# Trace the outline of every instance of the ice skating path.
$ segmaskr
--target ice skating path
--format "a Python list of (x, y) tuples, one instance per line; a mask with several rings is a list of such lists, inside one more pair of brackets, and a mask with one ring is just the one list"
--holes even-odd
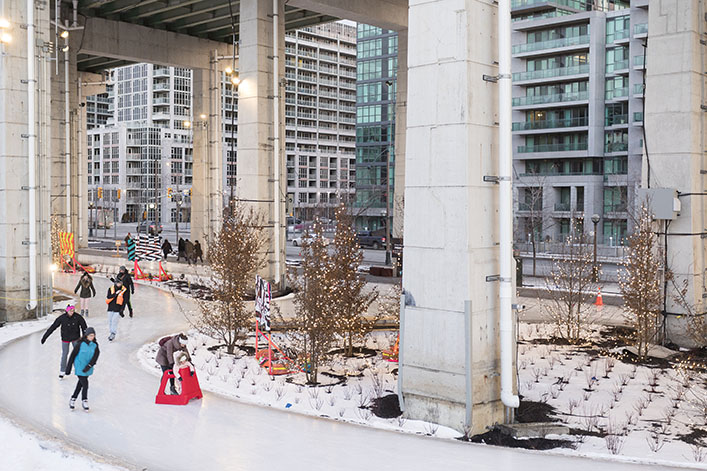
[[(598, 465), (614, 471), (638, 471), (647, 467), (617, 463), (603, 463), (582, 458), (549, 455), (390, 432), (241, 403), (206, 392), (204, 398), (185, 406), (158, 406), (153, 403), (158, 379), (139, 368), (135, 353), (144, 343), (187, 327), (177, 303), (169, 293), (150, 287), (138, 286), (133, 301), (137, 317), (120, 319), (117, 340), (109, 344), (104, 298), (109, 282), (104, 278), (96, 276), (98, 296), (91, 300), (91, 314), (87, 322), (96, 328), (102, 356), (90, 381), (89, 398), (92, 412), (68, 411), (68, 399), (75, 384), (75, 375), (60, 381), (57, 376), (60, 350), (58, 330), (44, 345), (40, 345), (41, 332), (8, 344), (0, 353), (0, 407), (30, 426), (36, 427), (107, 458), (144, 470), (195, 471), (243, 470), (250, 471), (261, 469), (284, 471), (309, 470), (427, 470), (431, 469), (489, 471), (524, 470), (560, 471), (595, 471)], [(78, 278), (70, 275), (57, 275), (56, 284), (72, 290)]]

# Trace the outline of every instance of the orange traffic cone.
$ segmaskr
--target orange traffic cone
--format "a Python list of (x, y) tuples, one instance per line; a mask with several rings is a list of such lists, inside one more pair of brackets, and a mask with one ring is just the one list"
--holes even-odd
[(603, 300), (602, 296), (601, 291), (602, 290), (598, 289), (598, 294), (595, 302), (595, 306), (603, 306)]

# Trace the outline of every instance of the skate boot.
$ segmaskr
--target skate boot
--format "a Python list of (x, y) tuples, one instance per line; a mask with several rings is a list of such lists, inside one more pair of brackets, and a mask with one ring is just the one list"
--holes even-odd
[(88, 412), (89, 410), (88, 402), (87, 400), (83, 400), (82, 403), (82, 407), (84, 411)]
[(72, 411), (73, 410), (75, 409), (75, 405), (76, 399), (72, 397), (70, 400), (69, 407)]
[(63, 379), (64, 377), (64, 372), (62, 371), (60, 371), (58, 377), (59, 375), (59, 379)]
[(109, 341), (113, 341), (115, 337), (115, 334), (111, 333), (108, 338)]

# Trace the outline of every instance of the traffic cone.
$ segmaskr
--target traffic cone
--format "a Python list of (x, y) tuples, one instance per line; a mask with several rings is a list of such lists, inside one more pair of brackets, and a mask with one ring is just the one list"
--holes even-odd
[(598, 294), (595, 302), (595, 306), (603, 306), (603, 300), (602, 296), (601, 291), (602, 290), (598, 289)]

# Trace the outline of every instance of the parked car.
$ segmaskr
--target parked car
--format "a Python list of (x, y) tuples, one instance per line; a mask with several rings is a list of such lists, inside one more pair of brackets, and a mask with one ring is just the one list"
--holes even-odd
[(361, 246), (366, 247), (371, 247), (376, 250), (377, 250), (385, 246), (386, 242), (386, 239), (384, 235), (379, 235), (374, 232), (370, 231), (360, 231), (357, 235), (358, 241)]
[(136, 230), (139, 233), (147, 233), (151, 235), (157, 235), (161, 233), (163, 229), (163, 226), (155, 221), (142, 221), (138, 223)]
[[(292, 242), (295, 247), (301, 246), (304, 243), (311, 243), (311, 241), (313, 237), (311, 234), (301, 234), (296, 237), (292, 239)], [(328, 246), (331, 242), (329, 238), (323, 237), (325, 247), (326, 246)]]

